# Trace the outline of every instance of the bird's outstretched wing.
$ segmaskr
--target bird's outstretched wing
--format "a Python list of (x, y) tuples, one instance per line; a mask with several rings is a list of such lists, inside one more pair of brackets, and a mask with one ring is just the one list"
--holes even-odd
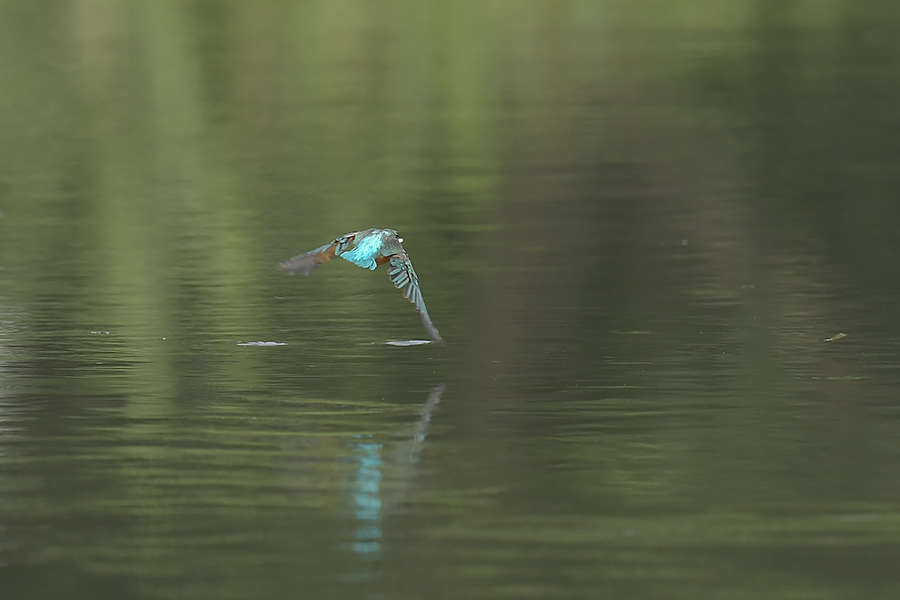
[(293, 272), (297, 272), (308, 275), (320, 265), (326, 263), (336, 256), (338, 256), (346, 250), (353, 241), (359, 232), (352, 232), (339, 237), (327, 244), (303, 254), (293, 257), (279, 264), (280, 269)]
[(420, 315), (424, 327), (433, 341), (442, 344), (446, 344), (432, 321), (427, 311), (416, 273), (410, 260), (404, 249), (389, 257), (388, 274), (395, 287), (402, 291), (404, 296), (413, 304)]

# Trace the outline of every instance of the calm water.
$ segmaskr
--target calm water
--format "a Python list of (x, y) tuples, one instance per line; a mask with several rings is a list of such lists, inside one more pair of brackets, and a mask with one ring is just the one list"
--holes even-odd
[[(900, 8), (896, 2), (733, 3), (537, 2), (184, 2), (90, 0), (46, 3), (0, 2), (0, 597), (18, 599), (447, 598), (872, 599), (900, 597), (900, 277), (900, 111)], [(306, 279), (278, 272), (277, 262), (367, 226), (397, 228), (405, 238), (430, 311), (448, 346), (393, 344), (427, 337), (414, 311), (386, 278), (337, 260)]]

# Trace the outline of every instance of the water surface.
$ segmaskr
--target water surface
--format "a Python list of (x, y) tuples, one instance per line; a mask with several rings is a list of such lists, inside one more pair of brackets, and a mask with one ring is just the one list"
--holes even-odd
[[(895, 598), (900, 547), (900, 287), (896, 273), (900, 243), (897, 7), (885, 2), (802, 5), (602, 2), (270, 2), (82, 2), (0, 6), (0, 593), (5, 598), (635, 598)], [(309, 277), (288, 277), (274, 265), (351, 230), (395, 227), (415, 264), (429, 311), (448, 345), (425, 344), (421, 321), (385, 275), (335, 260)]]

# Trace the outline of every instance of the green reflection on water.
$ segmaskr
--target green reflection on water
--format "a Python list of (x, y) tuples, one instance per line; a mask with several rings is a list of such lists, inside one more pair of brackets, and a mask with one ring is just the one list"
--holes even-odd
[[(88, 2), (0, 3), (0, 586), (3, 597), (293, 597), (567, 597), (895, 597), (898, 343), (897, 226), (897, 3), (519, 2)], [(420, 324), (384, 276), (341, 265), (310, 278), (284, 278), (273, 265), (346, 231), (373, 226), (397, 228), (405, 237), (447, 348), (384, 344), (421, 336)], [(426, 398), (440, 380), (449, 390), (433, 423)]]

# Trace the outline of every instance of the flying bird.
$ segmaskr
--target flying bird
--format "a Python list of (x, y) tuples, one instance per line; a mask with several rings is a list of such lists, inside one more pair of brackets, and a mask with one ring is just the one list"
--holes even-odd
[(388, 263), (387, 273), (393, 283), (415, 307), (430, 338), (437, 343), (445, 344), (427, 311), (417, 276), (409, 257), (402, 245), (403, 240), (395, 230), (373, 228), (342, 235), (331, 242), (301, 255), (296, 256), (280, 263), (279, 267), (284, 270), (308, 275), (319, 266), (338, 256), (358, 266), (372, 270), (383, 264)]

